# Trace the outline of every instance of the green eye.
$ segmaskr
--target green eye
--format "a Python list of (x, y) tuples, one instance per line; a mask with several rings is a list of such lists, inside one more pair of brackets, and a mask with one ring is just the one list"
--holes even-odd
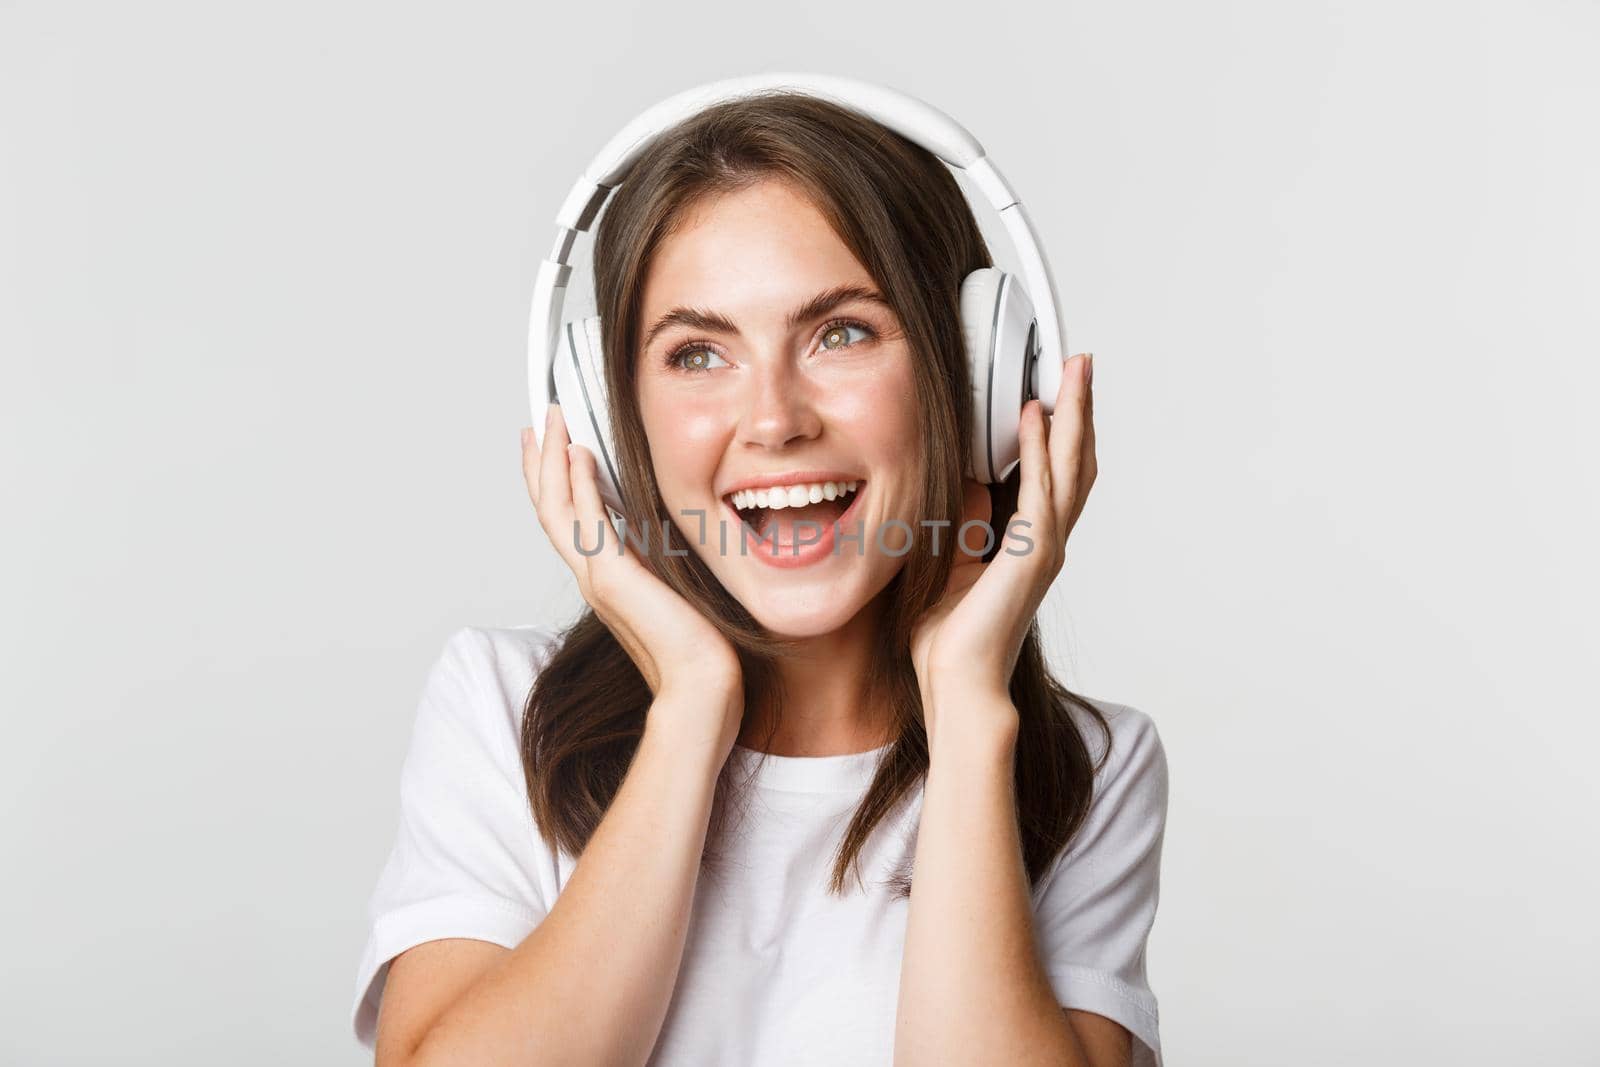
[(822, 347), (831, 350), (847, 347), (860, 341), (853, 342), (849, 340), (849, 331), (853, 329), (862, 331), (868, 337), (872, 337), (872, 330), (864, 324), (856, 322), (842, 322), (831, 324), (822, 336)]
[(719, 355), (707, 348), (690, 345), (676, 350), (668, 359), (669, 364), (691, 373), (706, 372), (714, 367), (713, 360), (721, 360)]

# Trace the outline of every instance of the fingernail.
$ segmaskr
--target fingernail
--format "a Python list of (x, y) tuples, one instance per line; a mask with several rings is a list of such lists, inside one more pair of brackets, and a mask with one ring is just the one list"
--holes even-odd
[(532, 429), (528, 427), (525, 427), (520, 430), (521, 444), (523, 449), (527, 448)]
[(1085, 383), (1086, 385), (1092, 382), (1093, 368), (1093, 353), (1087, 353), (1085, 361)]
[(552, 426), (556, 411), (556, 404), (552, 403), (547, 406), (546, 425), (547, 430)]

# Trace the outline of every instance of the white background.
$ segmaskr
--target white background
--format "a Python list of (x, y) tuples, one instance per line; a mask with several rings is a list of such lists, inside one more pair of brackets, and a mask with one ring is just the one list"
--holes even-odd
[(0, 709), (0, 909), (6, 917), (0, 1061), (10, 1064), (361, 1063), (347, 1019), (368, 894), (392, 842), (400, 765), (424, 672), (454, 628), (570, 619), (578, 595), (537, 525), (519, 477), (528, 294), (560, 197), (600, 143), (642, 108), (691, 83), (770, 69), (811, 69), (879, 80), (925, 98), (974, 130), (1028, 204), (1053, 256), (1073, 351), (1094, 350), (1101, 475), (1047, 613), (1052, 652), (1075, 690), (1144, 708), (1161, 728), (1172, 771), (1162, 899), (1148, 959), (1170, 1063), (1180, 1065), (1596, 1063), (1600, 876), (1596, 855), (1596, 400), (1600, 285), (1600, 8), (1591, 2), (998, 5), (728, 4), (53, 4), (0, 2)]

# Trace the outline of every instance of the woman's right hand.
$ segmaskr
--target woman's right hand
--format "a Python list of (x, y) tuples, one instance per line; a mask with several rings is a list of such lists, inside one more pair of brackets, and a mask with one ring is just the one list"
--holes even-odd
[[(743, 675), (735, 647), (693, 605), (650, 571), (615, 529), (599, 492), (595, 457), (582, 445), (571, 446), (559, 404), (551, 403), (542, 450), (531, 427), (523, 430), (523, 473), (542, 528), (574, 574), (583, 597), (631, 657), (655, 697), (667, 693), (680, 698), (665, 706), (704, 708), (705, 719), (693, 723), (665, 724), (673, 733), (688, 732), (683, 739), (718, 743), (718, 754), (725, 757), (739, 732), (743, 709)], [(605, 538), (600, 552), (592, 551), (599, 536)]]

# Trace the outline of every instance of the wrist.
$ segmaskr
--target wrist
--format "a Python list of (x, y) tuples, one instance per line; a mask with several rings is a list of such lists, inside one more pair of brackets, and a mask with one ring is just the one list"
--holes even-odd
[(962, 684), (922, 690), (923, 707), (930, 748), (930, 759), (937, 758), (940, 752), (974, 753), (982, 757), (1011, 758), (1020, 730), (1020, 715), (1008, 692), (997, 685), (970, 685)]
[(734, 707), (743, 704), (743, 686), (740, 677), (715, 676), (696, 678), (673, 677), (662, 679), (654, 695), (654, 701), (692, 702), (704, 706)]
[(702, 766), (714, 775), (725, 761), (742, 720), (743, 702), (742, 691), (703, 686), (699, 687), (665, 687), (656, 694), (647, 712), (642, 743), (672, 752), (677, 759), (690, 766)]
[(919, 679), (919, 689), (924, 707), (937, 712), (949, 707), (954, 715), (964, 715), (969, 708), (984, 711), (1009, 709), (1015, 715), (1008, 684), (1001, 679), (969, 674), (955, 676), (933, 677)]

